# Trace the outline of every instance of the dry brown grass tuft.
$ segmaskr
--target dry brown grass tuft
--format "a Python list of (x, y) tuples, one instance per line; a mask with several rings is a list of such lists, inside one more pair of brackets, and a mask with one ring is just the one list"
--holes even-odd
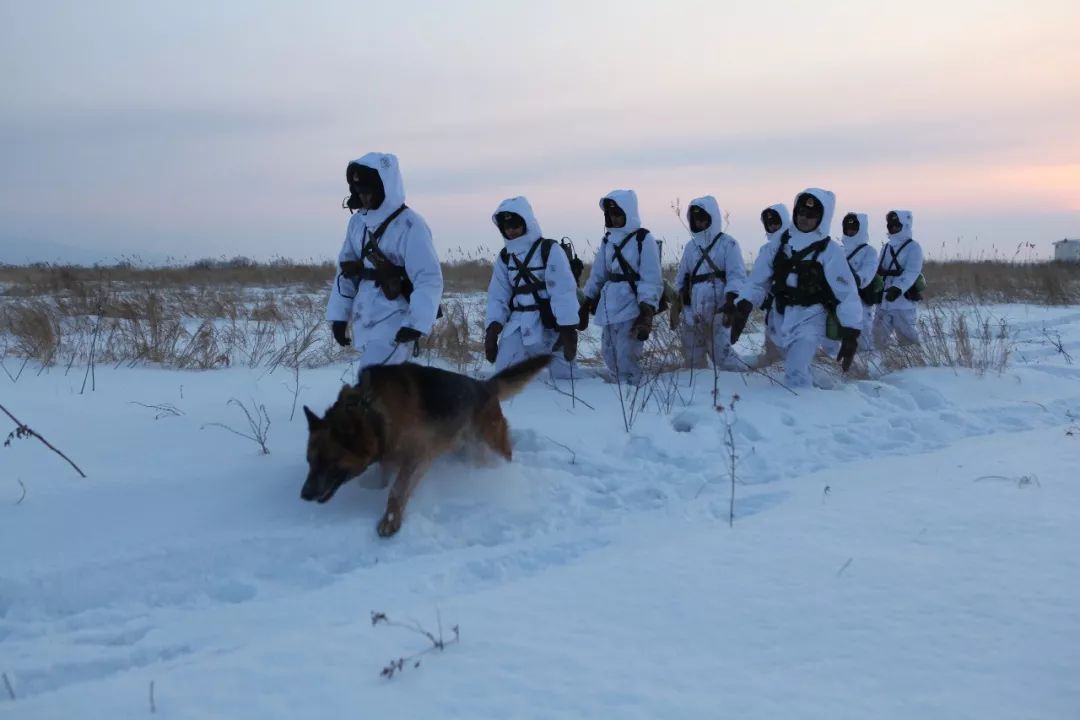
[(1000, 373), (1004, 371), (1011, 355), (1013, 345), (1006, 320), (993, 317), (976, 306), (951, 306), (931, 304), (923, 309), (919, 318), (920, 343), (903, 345), (892, 342), (880, 349), (881, 371), (888, 372), (915, 367), (943, 367), (971, 369), (980, 374), (988, 372)]
[(314, 263), (301, 263), (280, 259), (262, 263), (243, 257), (229, 259), (203, 259), (187, 265), (156, 267), (142, 267), (129, 263), (95, 267), (68, 266), (40, 263), (27, 266), (0, 266), (0, 294), (21, 296), (78, 294), (85, 291), (85, 286), (118, 285), (124, 286), (145, 285), (159, 289), (176, 288), (297, 286), (313, 290), (329, 286), (335, 272), (335, 264), (330, 262)]
[(459, 372), (475, 371), (479, 368), (483, 355), (483, 341), (484, 333), (482, 311), (472, 316), (465, 302), (459, 298), (449, 298), (443, 302), (444, 316), (437, 321), (430, 336), (422, 341), (424, 350), (429, 354), (429, 360), (433, 357), (442, 359)]
[[(183, 267), (142, 268), (127, 264), (90, 268), (44, 265), (0, 268), (0, 357), (28, 358), (44, 367), (82, 365), (92, 353), (96, 363), (122, 365), (153, 363), (179, 368), (206, 369), (235, 365), (297, 368), (319, 366), (348, 356), (333, 343), (324, 319), (325, 300), (336, 268), (331, 263), (307, 264), (279, 261), (260, 263), (239, 257), (231, 260), (205, 260)], [(991, 302), (1080, 303), (1080, 263), (927, 262), (928, 298), (923, 319), (925, 343), (918, 348), (891, 348), (882, 362), (886, 370), (925, 365), (972, 368), (983, 371), (1002, 367), (1008, 356), (1007, 332), (983, 316), (956, 307)], [(477, 372), (482, 368), (482, 303), (477, 307), (475, 294), (487, 291), (494, 255), (457, 253), (443, 268), (446, 291), (443, 317), (422, 345), (429, 361), (441, 360), (462, 371)], [(677, 394), (676, 388), (663, 385), (683, 358), (677, 337), (659, 317), (644, 360), (648, 379), (637, 399), (669, 406)], [(598, 331), (582, 335), (578, 362), (585, 366), (600, 366)], [(591, 260), (592, 250), (579, 247), (579, 253)]]
[(996, 261), (949, 261), (945, 262), (927, 262), (924, 271), (928, 284), (926, 296), (928, 300), (950, 300), (986, 303), (1019, 302), (1049, 305), (1062, 305), (1080, 303), (1080, 263), (1047, 262), (1039, 263), (1016, 263)]
[(47, 365), (54, 363), (59, 347), (59, 331), (57, 319), (46, 301), (34, 301), (28, 303), (0, 308), (0, 335), (8, 336), (8, 350), (17, 356), (39, 360)]
[(133, 366), (142, 362), (186, 369), (209, 369), (240, 364), (252, 367), (311, 366), (325, 364), (343, 356), (333, 342), (324, 319), (325, 301), (321, 295), (295, 294), (268, 301), (246, 301), (241, 294), (213, 293), (198, 297), (187, 292), (144, 288), (117, 293), (103, 291), (93, 297), (88, 296), (10, 300), (0, 306), (0, 339), (7, 354), (31, 359), (46, 367), (61, 363), (69, 369), (93, 356), (96, 363)]
[(447, 263), (443, 263), (442, 268), (444, 283), (444, 292), (449, 293), (465, 293), (486, 291), (490, 282), (492, 271), (492, 261), (474, 259)]

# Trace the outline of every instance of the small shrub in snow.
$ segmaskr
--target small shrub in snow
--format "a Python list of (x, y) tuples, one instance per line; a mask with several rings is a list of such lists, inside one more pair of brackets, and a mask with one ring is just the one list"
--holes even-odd
[(1013, 348), (1007, 320), (994, 318), (977, 307), (930, 305), (924, 307), (919, 317), (920, 343), (904, 345), (891, 342), (880, 348), (882, 369), (886, 372), (915, 367), (945, 367), (970, 369), (982, 374), (991, 371), (999, 374), (1005, 370)]
[[(468, 310), (464, 302), (458, 298), (450, 298), (443, 301), (442, 305), (444, 313), (443, 317), (437, 320), (430, 335), (422, 340), (422, 344), (428, 353), (449, 363), (452, 368), (459, 372), (466, 372), (476, 370), (482, 357), (484, 328), (482, 318), (477, 318), (471, 322)], [(490, 275), (490, 265), (486, 270)]]
[(270, 453), (267, 443), (271, 422), (264, 404), (258, 404), (252, 399), (250, 409), (242, 402), (235, 398), (231, 398), (227, 404), (236, 406), (242, 411), (248, 423), (249, 433), (242, 432), (222, 423), (213, 422), (204, 424), (201, 428), (210, 427), (219, 427), (232, 433), (250, 440), (258, 444), (262, 454), (266, 455)]
[(1044, 341), (1048, 344), (1065, 360), (1067, 364), (1071, 365), (1073, 361), (1071, 354), (1067, 352), (1059, 331), (1051, 331), (1044, 327), (1043, 334)]
[(421, 656), (433, 651), (444, 651), (447, 645), (457, 643), (460, 639), (459, 628), (456, 624), (451, 628), (453, 639), (444, 639), (442, 630), (441, 617), (437, 612), (438, 631), (437, 635), (427, 630), (415, 621), (404, 623), (393, 621), (383, 612), (371, 611), (371, 617), (372, 627), (380, 624), (407, 629), (423, 636), (430, 642), (431, 646), (413, 655), (399, 657), (390, 661), (382, 670), (380, 675), (387, 678), (391, 678), (410, 664), (415, 668), (419, 668)]

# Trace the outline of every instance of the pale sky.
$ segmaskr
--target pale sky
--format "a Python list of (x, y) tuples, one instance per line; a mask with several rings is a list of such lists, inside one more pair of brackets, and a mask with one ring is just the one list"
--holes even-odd
[(1052, 240), (1080, 236), (1080, 3), (1074, 0), (849, 2), (840, 0), (728, 2), (471, 1), (313, 2), (0, 2), (0, 248), (48, 255), (60, 244), (82, 253), (190, 259), (233, 254), (323, 259), (336, 257), (346, 225), (344, 168), (349, 160), (374, 149), (398, 154), (410, 205), (427, 218), (440, 252), (502, 246), (489, 217), (503, 197), (529, 196), (546, 235), (595, 243), (603, 233), (598, 198), (613, 188), (635, 188), (645, 224), (677, 248), (686, 236), (670, 205), (704, 194), (716, 195), (747, 255), (754, 255), (763, 240), (758, 214), (767, 204), (790, 201), (804, 186), (824, 186), (838, 194), (838, 216), (849, 210), (872, 214), (872, 240), (884, 240), (884, 213), (893, 206), (914, 211), (916, 231), (929, 255), (1011, 256), (1022, 240), (1049, 257)]

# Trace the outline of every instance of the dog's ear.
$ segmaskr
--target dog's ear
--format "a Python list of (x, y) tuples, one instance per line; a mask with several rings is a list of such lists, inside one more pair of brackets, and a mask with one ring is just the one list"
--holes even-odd
[(354, 387), (348, 384), (343, 384), (339, 391), (336, 403), (343, 403), (348, 394), (352, 391), (353, 388)]
[(334, 406), (345, 409), (357, 404), (358, 398), (358, 393), (354, 390), (352, 386), (346, 385), (341, 388)]
[(313, 431), (319, 429), (324, 424), (324, 420), (319, 417), (305, 405), (303, 409), (308, 422), (309, 431)]

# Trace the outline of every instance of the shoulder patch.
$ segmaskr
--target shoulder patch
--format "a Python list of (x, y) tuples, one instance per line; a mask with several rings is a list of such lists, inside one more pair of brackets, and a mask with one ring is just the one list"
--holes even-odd
[(380, 166), (384, 169), (388, 169), (391, 167), (391, 163), (390, 159), (384, 156), (380, 160)]

